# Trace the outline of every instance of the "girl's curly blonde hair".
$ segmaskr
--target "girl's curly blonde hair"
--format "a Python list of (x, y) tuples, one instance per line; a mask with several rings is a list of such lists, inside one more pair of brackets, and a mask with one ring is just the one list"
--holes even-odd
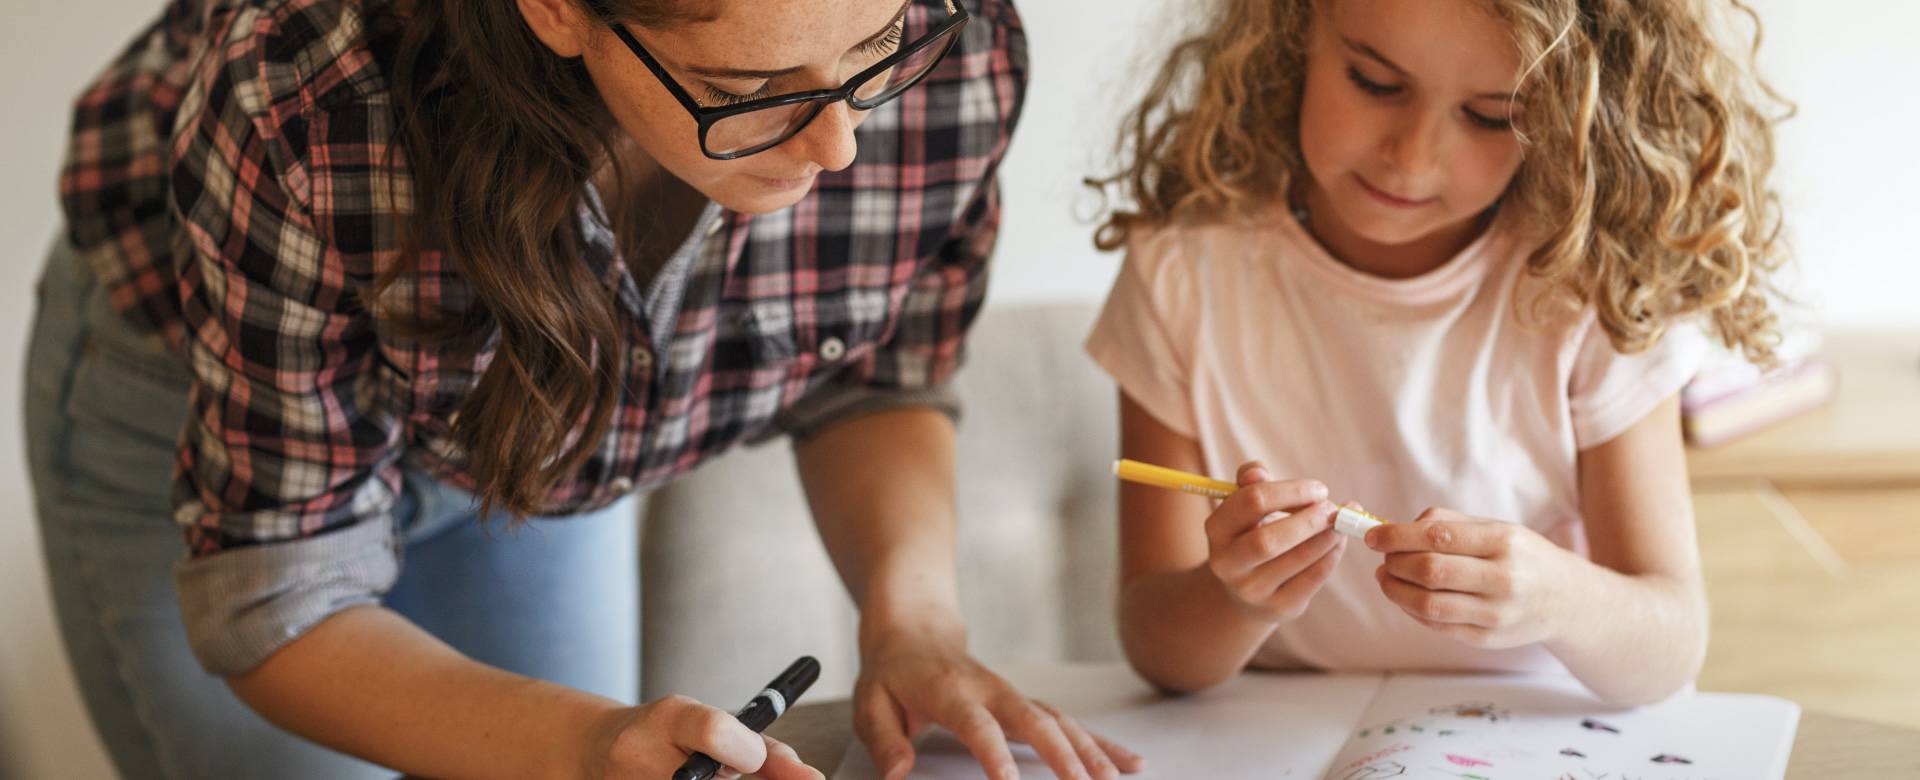
[[(1631, 354), (1649, 348), (1679, 318), (1704, 314), (1722, 341), (1757, 363), (1770, 363), (1777, 340), (1770, 279), (1785, 260), (1779, 198), (1767, 181), (1774, 162), (1773, 126), (1793, 111), (1751, 68), (1761, 31), (1757, 16), (1739, 0), (1714, 4), (1752, 19), (1755, 31), (1744, 57), (1731, 56), (1716, 39), (1721, 20), (1706, 0), (1476, 0), (1511, 26), (1525, 69), (1520, 88), (1525, 100), (1524, 160), (1500, 206), (1541, 239), (1528, 260), (1529, 272), (1551, 291), (1534, 305), (1592, 306), (1615, 348)], [(1106, 251), (1123, 247), (1133, 232), (1188, 221), (1258, 215), (1285, 197), (1286, 181), (1306, 173), (1299, 146), (1298, 121), (1312, 19), (1332, 0), (1222, 0), (1205, 30), (1178, 43), (1124, 123), (1118, 149), (1125, 163), (1117, 174), (1088, 183), (1131, 204), (1111, 210), (1094, 238)]]

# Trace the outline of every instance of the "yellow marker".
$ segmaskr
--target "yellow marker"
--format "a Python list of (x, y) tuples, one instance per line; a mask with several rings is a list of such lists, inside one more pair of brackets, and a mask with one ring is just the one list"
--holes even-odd
[(1126, 481), (1220, 499), (1224, 499), (1238, 489), (1235, 484), (1177, 470), (1126, 459), (1116, 460), (1113, 468), (1114, 474), (1119, 478)]
[[(1224, 499), (1239, 488), (1236, 484), (1186, 472), (1127, 459), (1116, 460), (1113, 469), (1115, 476), (1126, 481), (1199, 495), (1215, 499)], [(1388, 523), (1359, 509), (1343, 506), (1336, 511), (1334, 527), (1336, 531), (1357, 539), (1363, 539), (1367, 531), (1376, 526)]]

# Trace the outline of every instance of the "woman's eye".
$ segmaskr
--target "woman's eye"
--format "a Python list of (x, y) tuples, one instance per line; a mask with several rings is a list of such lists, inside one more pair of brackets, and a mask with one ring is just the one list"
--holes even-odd
[(719, 105), (732, 105), (747, 102), (768, 96), (768, 85), (764, 82), (760, 88), (750, 93), (746, 94), (723, 90), (711, 84), (707, 85), (707, 96), (710, 102)]
[(872, 55), (881, 55), (890, 54), (898, 48), (902, 41), (904, 29), (904, 19), (901, 19), (881, 37), (862, 44), (858, 49), (861, 54)]
[(1349, 78), (1358, 88), (1367, 93), (1379, 97), (1388, 97), (1399, 94), (1403, 90), (1401, 86), (1383, 84), (1367, 78), (1356, 68), (1349, 67), (1347, 73)]

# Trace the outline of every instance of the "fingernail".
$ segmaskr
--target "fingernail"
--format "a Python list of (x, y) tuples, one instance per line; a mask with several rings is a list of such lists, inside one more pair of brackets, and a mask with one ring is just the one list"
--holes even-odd
[(1264, 482), (1271, 481), (1270, 473), (1263, 467), (1256, 467), (1248, 471), (1248, 478), (1255, 482)]
[(1365, 538), (1365, 543), (1371, 548), (1377, 546), (1380, 542), (1379, 537), (1381, 533), (1378, 528), (1367, 531)]
[(1285, 512), (1275, 511), (1263, 516), (1258, 522), (1257, 526), (1265, 526), (1283, 519), (1287, 516)]

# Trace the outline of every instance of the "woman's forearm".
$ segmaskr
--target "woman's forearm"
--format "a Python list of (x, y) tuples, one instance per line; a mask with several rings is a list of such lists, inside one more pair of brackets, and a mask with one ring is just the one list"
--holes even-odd
[(506, 672), (466, 658), (394, 612), (372, 605), (338, 612), (280, 650), (249, 674), (228, 680), (236, 695), (276, 725), (327, 746), (406, 773), (434, 777), (491, 778), (577, 777), (597, 719), (622, 709), (623, 704), (568, 687)]
[(861, 613), (862, 639), (883, 625), (893, 627), (927, 621), (920, 629), (965, 632), (959, 622), (954, 495), (954, 433), (950, 419), (936, 410), (911, 408), (870, 413), (838, 422), (795, 447), (797, 465), (818, 530), (839, 574)]

